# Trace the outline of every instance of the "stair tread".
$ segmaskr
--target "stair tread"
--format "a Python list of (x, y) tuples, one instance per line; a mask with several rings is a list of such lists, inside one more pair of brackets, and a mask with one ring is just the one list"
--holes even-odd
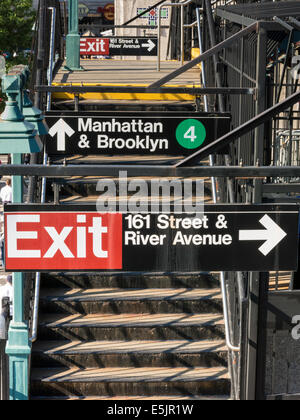
[(204, 340), (199, 341), (177, 340), (172, 340), (168, 341), (93, 341), (89, 342), (81, 341), (73, 341), (69, 342), (59, 341), (43, 341), (39, 342), (34, 346), (33, 351), (35, 353), (41, 352), (48, 355), (61, 354), (67, 355), (80, 354), (111, 354), (122, 353), (126, 354), (130, 353), (139, 354), (155, 354), (165, 353), (182, 354), (208, 352), (226, 352), (226, 347), (224, 341)]
[(163, 327), (174, 326), (182, 327), (189, 326), (222, 325), (224, 324), (223, 315), (219, 314), (198, 314), (194, 315), (188, 314), (122, 314), (118, 315), (106, 314), (80, 315), (75, 315), (67, 316), (56, 314), (50, 314), (41, 316), (40, 325), (52, 328), (101, 327), (144, 327), (165, 326)]
[[(99, 195), (94, 195), (90, 194), (88, 196), (76, 194), (69, 197), (63, 197), (59, 200), (64, 203), (81, 201), (85, 201), (93, 203), (98, 203)], [(128, 203), (128, 196), (119, 196), (117, 197), (113, 195), (109, 196), (105, 195), (105, 199), (108, 203), (112, 202), (113, 204)], [(152, 204), (161, 203), (159, 204), (166, 203), (175, 203), (177, 199), (171, 199), (168, 197), (152, 196)], [(200, 197), (191, 197), (185, 199), (185, 205), (192, 205), (198, 203)], [(204, 196), (200, 199), (206, 204), (212, 204), (212, 200), (210, 196)], [(143, 197), (139, 196), (139, 202), (147, 204), (149, 200), (149, 196), (145, 196)]]
[(136, 300), (141, 301), (150, 300), (172, 300), (176, 301), (181, 300), (202, 300), (221, 299), (221, 294), (219, 289), (137, 289), (123, 289), (113, 288), (109, 289), (105, 288), (103, 289), (63, 289), (58, 293), (57, 289), (51, 290), (43, 290), (41, 297), (43, 300), (52, 301), (64, 301), (68, 302), (78, 301), (82, 302), (87, 301), (131, 301)]
[(196, 382), (222, 380), (229, 380), (228, 370), (223, 367), (203, 368), (127, 368), (115, 367), (117, 368), (89, 369), (81, 369), (77, 368), (67, 369), (58, 368), (36, 369), (32, 369), (32, 377), (33, 381), (52, 382), (127, 382)]

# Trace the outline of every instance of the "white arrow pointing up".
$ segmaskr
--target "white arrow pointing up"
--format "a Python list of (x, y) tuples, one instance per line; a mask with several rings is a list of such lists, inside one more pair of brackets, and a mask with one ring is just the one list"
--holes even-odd
[(260, 220), (260, 224), (264, 226), (266, 230), (243, 230), (239, 232), (239, 241), (259, 241), (263, 240), (267, 241), (258, 249), (266, 257), (288, 234), (282, 230), (267, 214)]
[(149, 53), (150, 52), (156, 47), (156, 45), (150, 38), (146, 44), (142, 44), (143, 49), (144, 48), (147, 48)]
[(66, 151), (66, 135), (69, 137), (73, 136), (75, 132), (62, 118), (56, 122), (51, 128), (49, 131), (50, 136), (55, 137), (56, 133), (57, 135), (57, 151)]

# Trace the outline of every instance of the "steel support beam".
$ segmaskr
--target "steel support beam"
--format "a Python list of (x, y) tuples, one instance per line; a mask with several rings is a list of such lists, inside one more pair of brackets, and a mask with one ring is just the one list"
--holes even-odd
[(217, 16), (218, 16), (231, 22), (234, 22), (239, 24), (242, 26), (248, 26), (258, 22), (257, 21), (253, 19), (240, 15), (233, 13), (223, 9), (217, 8), (215, 12)]
[(269, 184), (263, 184), (263, 193), (268, 194), (286, 194), (295, 193), (300, 194), (300, 184), (298, 183), (285, 183), (281, 184), (275, 183), (277, 184), (271, 184), (267, 183)]
[(258, 331), (259, 307), (259, 287), (260, 273), (250, 273), (249, 286), (249, 297), (248, 328), (248, 335), (246, 352), (247, 356), (246, 385), (246, 400), (254, 401), (256, 397), (256, 377), (257, 355)]
[(217, 88), (213, 87), (199, 88), (173, 87), (158, 88), (138, 87), (93, 86), (35, 86), (35, 92), (67, 93), (75, 94), (94, 93), (158, 93), (158, 94), (162, 93), (179, 94), (202, 95), (215, 94), (238, 95), (248, 94), (251, 95), (255, 94), (256, 89), (250, 88)]
[(253, 130), (259, 127), (263, 124), (282, 112), (291, 107), (300, 101), (300, 91), (297, 92), (278, 104), (277, 104), (253, 118), (244, 124), (238, 127), (219, 139), (183, 160), (176, 165), (177, 169), (179, 167), (196, 164), (209, 155), (219, 152), (235, 140), (239, 138)]
[(36, 176), (50, 178), (73, 177), (77, 176), (86, 177), (90, 176), (95, 177), (111, 176), (118, 177), (120, 173), (126, 171), (129, 177), (141, 177), (145, 176), (156, 177), (189, 177), (193, 178), (198, 177), (225, 177), (248, 179), (256, 178), (281, 177), (300, 177), (300, 167), (289, 166), (285, 167), (271, 166), (261, 167), (247, 166), (243, 167), (237, 166), (203, 166), (183, 167), (144, 165), (71, 165), (51, 165), (46, 166), (42, 165), (0, 165), (0, 175), (5, 176)]
[[(257, 56), (256, 79), (257, 96), (256, 105), (256, 115), (263, 113), (266, 109), (267, 105), (266, 92), (266, 77), (267, 55), (267, 30), (263, 27), (259, 27), (258, 41), (257, 46)], [(257, 127), (255, 131), (254, 146), (254, 164), (264, 164), (264, 153), (265, 131), (265, 126), (266, 125), (262, 124)], [(262, 184), (261, 180), (256, 179), (254, 185), (254, 195), (253, 199), (254, 203), (260, 203), (262, 199), (262, 192), (261, 188)]]

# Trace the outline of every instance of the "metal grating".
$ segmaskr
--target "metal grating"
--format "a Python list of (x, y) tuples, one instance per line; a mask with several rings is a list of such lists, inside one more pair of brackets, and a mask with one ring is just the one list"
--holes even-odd
[(218, 8), (223, 10), (253, 19), (260, 20), (272, 20), (274, 16), (282, 18), (287, 18), (291, 16), (295, 18), (300, 17), (300, 1), (278, 1), (280, 2), (261, 3), (241, 4), (230, 6), (222, 6)]

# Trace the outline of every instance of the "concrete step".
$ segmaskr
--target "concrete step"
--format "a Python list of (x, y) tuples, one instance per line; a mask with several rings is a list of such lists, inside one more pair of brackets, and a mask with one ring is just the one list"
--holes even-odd
[(214, 314), (201, 314), (195, 315), (183, 314), (129, 314), (113, 315), (109, 314), (79, 315), (64, 316), (57, 314), (43, 315), (40, 320), (39, 336), (41, 340), (74, 340), (74, 336), (78, 340), (124, 340), (124, 338), (130, 340), (159, 340), (163, 339), (174, 340), (180, 339), (191, 340), (212, 339), (224, 339), (224, 323), (222, 315)]
[(230, 384), (227, 369), (222, 367), (212, 368), (119, 368), (89, 369), (57, 369), (53, 368), (43, 369), (33, 369), (32, 374), (32, 395), (43, 395), (47, 396), (56, 395), (79, 395), (83, 396), (96, 395), (113, 395), (128, 396), (141, 394), (146, 396), (169, 395), (228, 395), (230, 391)]
[[(61, 197), (75, 196), (80, 195), (84, 197), (88, 197), (93, 196), (97, 199), (102, 196), (105, 191), (101, 190), (101, 180), (106, 185), (107, 178), (100, 178), (96, 179), (91, 177), (81, 177), (79, 180), (76, 176), (67, 180), (57, 180), (57, 182), (60, 186), (61, 189), (60, 194)], [(165, 187), (158, 190), (152, 187), (152, 181), (160, 182), (161, 186), (162, 179), (160, 178), (139, 177), (138, 181), (144, 181), (145, 185), (145, 194), (143, 198), (140, 194), (138, 199), (144, 202), (148, 201), (151, 193), (151, 200), (159, 203), (167, 201), (164, 192), (166, 187), (166, 183), (175, 181), (182, 182), (182, 179), (171, 178), (173, 179), (165, 178), (163, 181)], [(122, 192), (120, 189), (120, 178), (110, 178), (110, 181), (114, 181), (116, 195), (109, 196), (107, 191), (105, 194), (105, 200), (109, 200), (118, 202), (124, 202), (137, 193), (135, 185), (134, 190), (129, 190), (124, 194), (124, 185)], [(185, 197), (185, 204), (195, 203), (196, 190), (195, 185), (196, 180), (199, 182), (203, 181), (204, 183), (203, 197), (197, 197), (198, 202), (200, 198), (211, 202), (211, 184), (209, 179), (200, 178), (195, 176), (196, 177), (190, 179), (193, 183), (194, 186), (193, 191), (193, 197)], [(128, 178), (122, 180), (123, 182), (128, 181), (129, 184), (132, 181), (137, 181), (137, 178)]]
[(57, 290), (51, 289), (42, 291), (41, 300), (41, 309), (45, 312), (82, 314), (109, 313), (196, 313), (202, 312), (217, 313), (222, 312), (222, 297), (219, 289), (126, 289), (108, 288), (106, 289), (65, 289)]
[[(86, 165), (92, 165), (111, 164), (120, 165), (133, 164), (137, 165), (145, 163), (149, 164), (158, 165), (171, 165), (177, 163), (179, 159), (183, 159), (179, 155), (178, 157), (162, 155), (147, 155), (143, 154), (139, 155), (107, 155), (75, 155), (63, 157), (61, 155), (53, 156), (51, 158), (51, 163), (55, 163), (58, 164), (66, 162), (67, 164)], [(206, 166), (209, 162), (204, 160), (199, 164), (201, 165)], [(83, 178), (77, 177), (78, 181)]]
[(146, 367), (208, 367), (227, 366), (227, 351), (223, 341), (215, 341), (209, 340), (195, 341), (179, 340), (165, 341), (96, 341), (90, 342), (74, 341), (68, 342), (64, 341), (56, 342), (37, 342), (33, 348), (33, 363), (35, 367), (67, 367), (72, 368), (80, 366), (86, 368), (107, 367), (137, 367), (141, 366)]
[(111, 274), (93, 273), (70, 273), (42, 273), (42, 288), (50, 289), (90, 289), (113, 288), (148, 289), (157, 288), (161, 289), (168, 288), (188, 288), (186, 289), (197, 288), (214, 289), (219, 287), (219, 277), (217, 273), (213, 274), (209, 273), (196, 273), (186, 274), (174, 273), (166, 274), (159, 273), (155, 274), (151, 273), (145, 273), (141, 274), (137, 273), (115, 273)]
[[(101, 211), (105, 213), (108, 206), (112, 206), (114, 212), (115, 208), (117, 212), (125, 206), (128, 208), (128, 201), (127, 197), (105, 197), (104, 201), (99, 201), (100, 194), (80, 194), (72, 191), (72, 194), (60, 194), (59, 198), (59, 202), (65, 205), (74, 204), (88, 204), (96, 207), (96, 205), (102, 206), (102, 209), (104, 205), (106, 209)], [(170, 199), (167, 197), (161, 199), (154, 197), (152, 199), (148, 196), (139, 197), (139, 201), (135, 201), (139, 207), (144, 206), (150, 211), (150, 198), (151, 199), (151, 204), (157, 206), (159, 213), (168, 213), (174, 204), (176, 204), (176, 199), (172, 198)], [(192, 197), (185, 200), (182, 207), (189, 206), (188, 209), (192, 206), (193, 212), (196, 207), (196, 205), (201, 206), (203, 202), (205, 205), (212, 204), (211, 198), (208, 195), (204, 197)], [(177, 202), (178, 205), (178, 199)]]

